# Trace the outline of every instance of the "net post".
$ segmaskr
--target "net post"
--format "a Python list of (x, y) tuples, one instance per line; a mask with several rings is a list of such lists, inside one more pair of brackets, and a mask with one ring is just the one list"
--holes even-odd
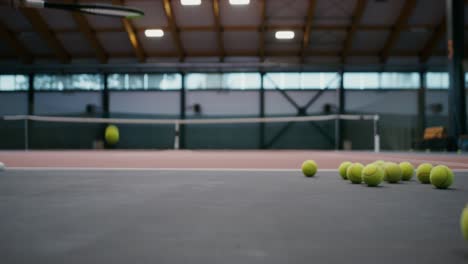
[(334, 125), (335, 133), (335, 150), (339, 150), (340, 149), (341, 133), (340, 128), (341, 130), (340, 122), (341, 116), (342, 115), (339, 114), (335, 115), (335, 127)]
[(174, 141), (174, 149), (177, 150), (178, 150), (180, 146), (179, 145), (179, 139), (180, 125), (178, 121), (176, 121), (174, 125), (175, 132)]
[(378, 125), (379, 117), (378, 115), (374, 115), (373, 121), (374, 141), (374, 152), (378, 153), (379, 151), (380, 153), (380, 136), (378, 130)]
[(28, 118), (30, 116), (27, 116), (24, 120), (24, 145), (25, 151), (28, 151), (29, 147), (29, 141), (28, 139), (29, 135)]

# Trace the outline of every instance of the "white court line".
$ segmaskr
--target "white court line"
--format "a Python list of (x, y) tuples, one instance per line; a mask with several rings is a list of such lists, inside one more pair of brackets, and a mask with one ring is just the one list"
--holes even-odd
[[(119, 168), (111, 167), (113, 168), (95, 167), (9, 167), (5, 170), (18, 171), (68, 171), (72, 170), (79, 171), (191, 171), (198, 172), (196, 171), (204, 172), (202, 171), (219, 172), (300, 172), (300, 169), (281, 169), (259, 168), (126, 168), (128, 167)], [(319, 168), (318, 172), (338, 172), (338, 169), (321, 169)], [(453, 169), (454, 172), (468, 172), (468, 169)]]

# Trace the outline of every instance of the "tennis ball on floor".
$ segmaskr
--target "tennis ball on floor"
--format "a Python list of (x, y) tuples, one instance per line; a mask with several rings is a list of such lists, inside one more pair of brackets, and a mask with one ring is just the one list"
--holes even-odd
[(303, 174), (307, 177), (313, 177), (316, 173), (318, 168), (316, 162), (312, 160), (307, 160), (302, 163), (302, 170)]
[(354, 184), (357, 184), (362, 182), (362, 171), (364, 167), (363, 164), (359, 163), (353, 163), (348, 167), (347, 172), (346, 174), (348, 179)]
[(106, 143), (110, 145), (114, 145), (118, 143), (119, 139), (119, 131), (116, 125), (110, 125), (106, 127), (105, 132), (105, 139)]
[(426, 184), (430, 183), (430, 173), (433, 167), (431, 164), (427, 163), (423, 163), (419, 165), (416, 170), (416, 175), (418, 179), (421, 183)]
[(1, 161), (0, 163), (0, 171), (1, 171), (5, 170), (5, 166)]
[(344, 161), (346, 162), (342, 162), (339, 167), (339, 173), (341, 177), (345, 180), (347, 179), (347, 174), (346, 176), (347, 169), (352, 163), (348, 161)]
[(378, 165), (383, 166), (386, 162), (382, 160), (377, 160), (373, 162), (373, 164), (377, 164)]
[(362, 171), (362, 181), (370, 187), (374, 187), (379, 185), (382, 181), (384, 177), (384, 169), (381, 167), (375, 164), (370, 164), (366, 166), (365, 166)]
[(454, 175), (452, 171), (446, 166), (442, 165), (438, 165), (433, 168), (430, 172), (430, 181), (432, 185), (439, 189), (446, 189), (453, 183), (454, 179)]
[(464, 239), (468, 241), (468, 203), (463, 210), (461, 216), (460, 223), (462, 234), (464, 238)]
[(399, 165), (402, 171), (402, 180), (404, 181), (408, 181), (412, 178), (414, 173), (414, 169), (413, 165), (409, 162), (400, 162)]
[(385, 171), (385, 180), (389, 183), (397, 183), (401, 180), (402, 176), (402, 171), (398, 164), (391, 162), (387, 162), (384, 167)]

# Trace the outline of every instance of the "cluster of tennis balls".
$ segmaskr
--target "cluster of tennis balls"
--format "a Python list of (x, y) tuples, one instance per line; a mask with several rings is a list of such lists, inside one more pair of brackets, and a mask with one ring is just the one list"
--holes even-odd
[[(342, 178), (356, 184), (363, 182), (369, 186), (378, 186), (382, 181), (386, 181), (390, 183), (397, 183), (400, 181), (409, 181), (415, 173), (414, 166), (408, 162), (402, 162), (398, 164), (391, 162), (387, 162), (379, 160), (365, 166), (360, 163), (343, 162), (339, 167), (339, 173)], [(434, 166), (428, 163), (423, 163), (418, 166), (416, 170), (416, 176), (421, 183), (426, 184), (431, 184), (440, 189), (446, 189), (454, 182), (454, 175), (451, 169), (444, 165)], [(316, 173), (318, 169), (316, 162), (312, 160), (305, 160), (302, 165), (302, 172), (307, 177), (313, 177)], [(468, 241), (468, 205), (463, 209), (460, 219), (460, 226), (463, 237)]]
[(420, 182), (424, 184), (428, 184), (430, 183), (438, 189), (446, 189), (451, 186), (454, 180), (454, 175), (451, 169), (444, 165), (440, 165), (434, 166), (428, 163), (424, 163), (418, 166), (416, 170), (412, 164), (408, 162), (395, 163), (391, 162), (386, 162), (382, 160), (379, 160), (365, 166), (360, 163), (343, 162), (339, 167), (339, 173), (342, 178), (349, 180), (353, 183), (358, 184), (363, 182), (369, 186), (378, 186), (383, 181), (390, 183), (397, 183), (401, 181), (410, 181), (415, 173)]

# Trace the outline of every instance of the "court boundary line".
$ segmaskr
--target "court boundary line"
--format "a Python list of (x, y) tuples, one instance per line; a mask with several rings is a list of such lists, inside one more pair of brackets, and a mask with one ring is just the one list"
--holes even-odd
[[(197, 171), (201, 172), (205, 171), (220, 172), (300, 172), (300, 169), (285, 169), (277, 168), (279, 169), (263, 168), (159, 168), (117, 167), (6, 167), (5, 171), (66, 171), (74, 170), (79, 171), (192, 171), (196, 172)], [(319, 169), (318, 172), (338, 172), (338, 169)], [(468, 172), (468, 169), (453, 169), (454, 172)]]

